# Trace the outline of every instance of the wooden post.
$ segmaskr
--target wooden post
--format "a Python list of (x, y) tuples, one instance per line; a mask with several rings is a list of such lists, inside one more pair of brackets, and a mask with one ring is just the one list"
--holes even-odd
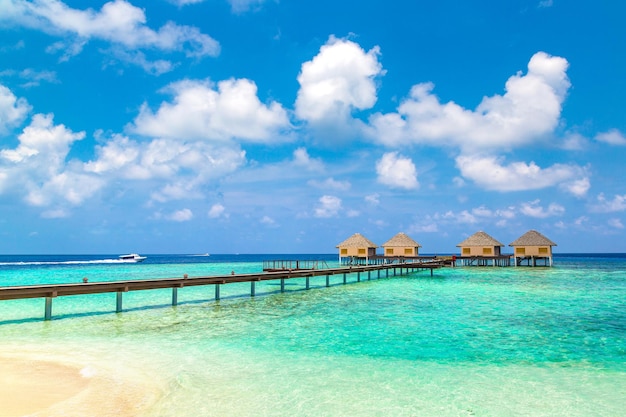
[(306, 290), (309, 290), (310, 288), (310, 277), (307, 276), (306, 279)]
[(281, 278), (281, 287), (280, 289), (281, 293), (285, 291), (285, 279), (283, 278)]
[(377, 278), (380, 279), (380, 269), (378, 269), (377, 272)]
[(45, 309), (44, 320), (48, 321), (51, 320), (52, 314), (52, 298), (54, 297), (46, 297), (45, 300)]
[(368, 270), (368, 281), (371, 280), (371, 271)]
[(328, 273), (326, 276), (326, 287), (329, 287), (330, 285), (330, 279)]
[(215, 301), (220, 300), (220, 284), (215, 284)]
[(177, 304), (177, 297), (178, 289), (177, 287), (173, 287), (172, 290), (172, 306), (176, 306)]
[(347, 275), (344, 271), (343, 276), (343, 284), (346, 284), (347, 280), (346, 274)]
[(357, 272), (357, 282), (360, 282), (360, 272), (361, 271)]
[(122, 291), (118, 291), (117, 293), (116, 300), (116, 313), (118, 313), (122, 312), (122, 296), (123, 292)]
[(254, 297), (255, 295), (255, 281), (251, 281), (251, 297)]
[(433, 272), (434, 268), (430, 268), (430, 276), (432, 277), (433, 276)]

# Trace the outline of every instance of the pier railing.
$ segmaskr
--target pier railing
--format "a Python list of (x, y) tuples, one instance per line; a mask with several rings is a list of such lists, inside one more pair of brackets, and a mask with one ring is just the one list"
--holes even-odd
[(276, 271), (299, 270), (306, 270), (329, 269), (328, 265), (325, 261), (315, 260), (264, 260), (263, 263), (263, 271), (271, 271), (278, 272)]

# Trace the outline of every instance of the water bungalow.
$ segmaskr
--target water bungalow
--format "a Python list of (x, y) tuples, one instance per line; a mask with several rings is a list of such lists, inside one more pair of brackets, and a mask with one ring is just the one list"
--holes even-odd
[(376, 250), (378, 246), (368, 239), (359, 233), (355, 233), (347, 239), (336, 246), (339, 250), (339, 260), (340, 264), (360, 264), (367, 265), (370, 258), (376, 258)]
[(421, 245), (404, 233), (400, 232), (382, 245), (385, 257), (415, 257), (419, 256), (419, 249)]
[(504, 245), (483, 231), (479, 231), (466, 239), (457, 245), (461, 250), (460, 258), (458, 260), (462, 266), (510, 266), (510, 255), (503, 255), (500, 250)]
[(552, 266), (552, 247), (558, 245), (540, 233), (534, 230), (530, 230), (508, 245), (514, 248), (514, 256), (515, 266), (523, 265), (525, 261), (527, 266), (537, 266), (537, 260), (543, 260), (544, 266)]

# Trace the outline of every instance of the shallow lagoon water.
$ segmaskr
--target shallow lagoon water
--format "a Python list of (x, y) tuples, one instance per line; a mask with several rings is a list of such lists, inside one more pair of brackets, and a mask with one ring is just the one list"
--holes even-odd
[[(617, 256), (557, 256), (554, 268), (445, 268), (430, 276), (428, 272), (356, 282), (356, 276), (349, 276), (347, 286), (339, 276), (331, 278), (331, 287), (326, 289), (324, 276), (312, 279), (312, 290), (304, 291), (304, 280), (289, 281), (283, 294), (277, 281), (257, 284), (257, 297), (249, 297), (249, 284), (222, 285), (221, 300), (215, 302), (212, 286), (179, 289), (179, 306), (170, 307), (170, 290), (124, 293), (124, 313), (115, 314), (115, 294), (55, 298), (53, 309), (54, 321), (42, 322), (43, 300), (0, 301), (0, 356), (53, 360), (80, 366), (86, 375), (102, 376), (138, 405), (134, 415), (149, 416), (532, 416), (621, 416), (626, 404), (626, 258)], [(213, 256), (206, 258), (153, 256), (142, 265), (78, 264), (0, 266), (0, 286), (44, 282), (76, 282), (88, 275), (91, 280), (136, 279), (188, 275), (193, 276), (261, 271), (263, 256)], [(337, 259), (330, 254), (325, 259), (331, 267)]]

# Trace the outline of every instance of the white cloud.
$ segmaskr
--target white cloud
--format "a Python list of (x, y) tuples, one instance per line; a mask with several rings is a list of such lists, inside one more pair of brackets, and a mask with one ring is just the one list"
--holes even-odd
[(262, 224), (271, 225), (269, 226), (275, 225), (275, 220), (268, 216), (263, 216), (260, 221)]
[(342, 207), (342, 203), (341, 199), (335, 196), (325, 195), (319, 199), (319, 205), (315, 208), (314, 212), (314, 216), (320, 218), (325, 218), (334, 217), (338, 215), (339, 211)]
[(378, 175), (378, 181), (381, 183), (392, 187), (408, 189), (416, 189), (419, 185), (417, 178), (416, 168), (411, 159), (403, 157), (396, 152), (391, 152), (389, 153), (385, 153), (382, 157), (376, 164), (376, 171)]
[(177, 66), (170, 61), (161, 59), (152, 61), (148, 59), (144, 53), (140, 51), (129, 51), (118, 48), (112, 48), (109, 52), (120, 61), (126, 62), (141, 67), (146, 72), (153, 75), (160, 75), (171, 71)]
[(375, 205), (379, 205), (380, 203), (380, 195), (376, 193), (374, 194), (368, 195), (365, 197), (365, 201), (370, 204)]
[(504, 159), (491, 156), (475, 157), (462, 155), (456, 158), (456, 164), (464, 178), (469, 179), (485, 189), (499, 191), (514, 191), (540, 189), (562, 184), (566, 191), (578, 196), (582, 191), (586, 192), (588, 188), (588, 180), (585, 168), (574, 165), (555, 164), (547, 168), (541, 168), (533, 162), (527, 164), (523, 162), (514, 162), (508, 165), (501, 164)]
[(375, 78), (383, 74), (382, 65), (378, 62), (379, 48), (375, 47), (367, 52), (357, 44), (349, 40), (330, 37), (327, 43), (321, 47), (319, 54), (310, 61), (304, 63), (298, 76), (300, 87), (295, 105), (295, 112), (299, 118), (314, 124), (323, 124), (344, 123), (348, 121), (353, 110), (361, 110), (371, 108), (377, 100)]
[(25, 99), (16, 97), (10, 89), (0, 84), (0, 135), (6, 133), (10, 129), (20, 125), (31, 110), (31, 107)]
[(468, 110), (453, 102), (442, 104), (432, 92), (434, 85), (430, 83), (416, 84), (411, 90), (409, 98), (402, 102), (396, 113), (376, 114), (371, 117), (372, 134), (383, 143), (393, 146), (410, 143), (422, 143), (434, 145), (450, 145), (468, 149), (477, 149), (512, 148), (533, 142), (553, 131), (558, 124), (562, 108), (562, 104), (570, 84), (566, 72), (568, 64), (564, 58), (554, 57), (539, 51), (530, 59), (526, 76), (519, 73), (509, 78), (505, 87), (507, 93), (484, 98), (475, 110)]
[(346, 191), (350, 189), (351, 185), (349, 181), (338, 181), (333, 178), (329, 178), (323, 181), (312, 180), (307, 183), (314, 187), (326, 190)]
[(577, 197), (582, 197), (586, 195), (591, 186), (589, 178), (585, 177), (580, 179), (579, 179), (568, 182), (564, 182), (560, 187), (571, 194)]
[(156, 191), (150, 194), (153, 201), (164, 202), (174, 200), (178, 200), (194, 198), (201, 198), (201, 193), (196, 188), (197, 184), (193, 181), (177, 180), (163, 185)]
[(578, 133), (574, 132), (568, 132), (563, 139), (563, 142), (561, 146), (562, 149), (567, 150), (576, 151), (583, 150), (587, 147), (588, 143), (588, 139), (582, 135)]
[(4, 149), (0, 151), (0, 191), (5, 191), (9, 189), (19, 194), (23, 193), (26, 202), (31, 205), (38, 206), (48, 206), (56, 204), (67, 203), (74, 205), (80, 204), (104, 186), (103, 180), (89, 173), (84, 172), (79, 162), (66, 160), (71, 146), (75, 141), (82, 140), (85, 136), (84, 132), (74, 133), (63, 125), (54, 125), (52, 115), (37, 114), (18, 137), (19, 145), (13, 149)]
[(218, 141), (225, 141), (235, 138), (257, 142), (276, 142), (280, 130), (288, 127), (289, 123), (286, 111), (275, 101), (266, 106), (258, 100), (256, 84), (246, 79), (231, 79), (217, 83), (217, 90), (208, 82), (186, 80), (169, 85), (165, 90), (175, 95), (173, 102), (163, 102), (155, 114), (144, 104), (133, 125), (128, 127), (131, 131), (147, 136), (185, 140), (192, 139)]
[(266, 0), (227, 0), (231, 5), (232, 11), (236, 13), (240, 13), (245, 12), (253, 8), (258, 7), (263, 4)]
[(191, 210), (187, 208), (172, 212), (168, 217), (169, 221), (170, 220), (178, 222), (183, 222), (191, 220), (193, 218), (193, 214)]
[(540, 200), (534, 200), (534, 201), (521, 204), (520, 211), (523, 214), (530, 217), (539, 218), (545, 218), (553, 216), (562, 216), (565, 212), (565, 208), (559, 204), (553, 203), (549, 204), (547, 208), (540, 206)]
[(190, 57), (217, 56), (220, 50), (219, 42), (207, 35), (202, 33), (198, 28), (190, 26), (180, 26), (172, 22), (167, 22), (156, 31), (146, 25), (147, 19), (143, 9), (137, 7), (124, 0), (115, 0), (105, 3), (99, 11), (90, 8), (85, 10), (75, 9), (58, 0), (42, 0), (35, 2), (12, 0), (5, 0), (0, 5), (0, 21), (27, 27), (60, 36), (66, 36), (67, 40), (57, 43), (56, 49), (68, 50), (65, 57), (78, 54), (87, 40), (94, 39), (103, 40), (130, 50), (141, 49), (156, 49), (168, 52), (179, 51)]
[(612, 200), (607, 200), (604, 194), (600, 193), (597, 198), (597, 203), (591, 207), (591, 211), (605, 213), (626, 211), (626, 194), (622, 195), (615, 195)]
[(595, 136), (595, 140), (606, 143), (610, 145), (619, 146), (626, 146), (626, 138), (618, 129), (612, 129), (606, 132), (600, 133)]
[(346, 216), (350, 218), (354, 217), (358, 217), (360, 214), (361, 213), (357, 210), (351, 209), (347, 211)]
[(616, 218), (613, 218), (608, 220), (608, 225), (616, 229), (624, 229), (624, 226), (620, 219)]
[[(96, 147), (96, 159), (85, 163), (85, 171), (100, 174), (105, 174), (110, 178), (122, 178), (136, 180), (147, 180), (155, 178), (165, 179), (176, 178), (192, 185), (196, 185), (232, 172), (245, 162), (245, 153), (238, 148), (231, 146), (216, 145), (199, 141), (184, 142), (165, 139), (158, 139), (144, 143), (139, 143), (121, 135), (115, 135), (104, 144)], [(191, 188), (183, 186), (188, 192)], [(171, 191), (164, 194), (173, 194)], [(176, 188), (182, 188), (179, 184)]]
[(321, 159), (315, 158), (311, 158), (306, 149), (304, 148), (297, 148), (293, 153), (293, 164), (298, 167), (302, 167), (310, 171), (321, 171), (323, 168), (323, 163)]
[(208, 213), (208, 217), (211, 218), (218, 218), (224, 215), (225, 213), (225, 208), (222, 204), (218, 203), (214, 204), (214, 206), (213, 204)]
[(472, 224), (476, 223), (478, 221), (475, 215), (470, 213), (466, 210), (463, 210), (455, 216), (457, 222), (461, 223)]
[(585, 216), (581, 216), (576, 219), (575, 218), (574, 224), (577, 226), (582, 226), (586, 223), (588, 222), (589, 218)]

